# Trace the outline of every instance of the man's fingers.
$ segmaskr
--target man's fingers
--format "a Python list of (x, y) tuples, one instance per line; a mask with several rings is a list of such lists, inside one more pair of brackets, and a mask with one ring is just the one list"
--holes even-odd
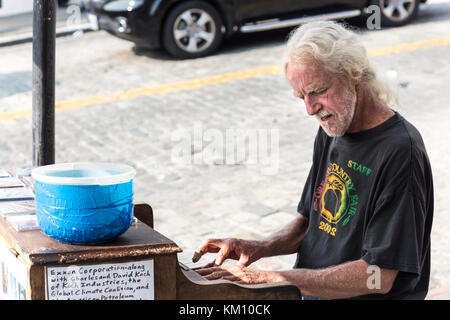
[(192, 258), (192, 262), (194, 263), (198, 262), (203, 255), (208, 252), (213, 253), (218, 252), (220, 249), (220, 245), (223, 241), (219, 239), (206, 239), (196, 250), (194, 253)]
[(197, 267), (191, 269), (195, 271), (199, 270), (213, 267), (217, 267), (216, 263), (215, 265), (215, 260), (211, 262), (204, 265), (200, 267)]
[(217, 267), (216, 262), (215, 264), (215, 260), (214, 260), (209, 263), (203, 266), (202, 268), (206, 268)]
[(242, 254), (239, 258), (239, 259), (238, 263), (243, 266), (247, 266), (249, 262), (249, 256), (244, 254)]
[(233, 275), (227, 275), (229, 276), (224, 276), (223, 275), (222, 280), (226, 280), (238, 283), (243, 281), (239, 278)]
[(228, 256), (230, 251), (230, 248), (227, 246), (225, 246), (221, 248), (217, 255), (215, 260), (215, 264), (220, 266), (223, 262)]
[(206, 239), (198, 249), (198, 250), (202, 250), (204, 253), (209, 252), (210, 252), (214, 253), (219, 251), (223, 243), (223, 240), (221, 239)]
[(194, 270), (199, 274), (208, 280), (217, 280), (219, 279), (231, 281), (237, 283), (249, 283), (242, 277), (246, 275), (242, 271), (244, 267), (238, 264), (239, 265), (235, 265), (226, 267), (213, 267)]
[(214, 267), (210, 268), (206, 268), (196, 269), (195, 271), (199, 274), (203, 276), (207, 275), (215, 271), (216, 270), (218, 269)]
[(203, 254), (203, 250), (201, 249), (197, 249), (194, 253), (193, 257), (192, 258), (192, 262), (194, 263), (198, 262)]
[(248, 265), (249, 259), (248, 254), (243, 257), (241, 256), (240, 251), (235, 251), (237, 250), (235, 242), (237, 242), (233, 239), (206, 239), (202, 244), (195, 252), (192, 259), (194, 263), (198, 262), (202, 256), (206, 253), (217, 253), (215, 261), (215, 265), (221, 265), (226, 259), (230, 258), (236, 260), (241, 260), (240, 263), (244, 265)]
[(220, 269), (221, 268), (216, 268), (215, 271), (203, 276), (208, 280), (217, 280), (222, 279), (226, 280), (228, 279), (232, 279), (239, 280), (234, 278), (236, 278), (236, 277), (226, 270)]
[(196, 270), (196, 272), (208, 280), (215, 280), (220, 279), (225, 276), (230, 276), (230, 273), (227, 271), (217, 267), (211, 267), (213, 268), (208, 268), (200, 269)]
[(223, 274), (222, 272), (214, 272), (210, 274), (203, 276), (208, 280), (216, 280), (221, 278)]

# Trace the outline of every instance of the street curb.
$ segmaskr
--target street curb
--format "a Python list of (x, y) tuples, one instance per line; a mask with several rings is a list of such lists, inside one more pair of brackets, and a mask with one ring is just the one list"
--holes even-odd
[[(18, 44), (29, 42), (32, 42), (33, 36), (33, 32), (28, 32), (30, 33), (25, 33), (8, 37), (4, 37), (0, 38), (0, 47), (8, 46)], [(78, 31), (88, 32), (91, 31), (96, 31), (95, 27), (89, 23), (74, 26), (62, 27), (56, 29), (56, 37), (68, 35)]]

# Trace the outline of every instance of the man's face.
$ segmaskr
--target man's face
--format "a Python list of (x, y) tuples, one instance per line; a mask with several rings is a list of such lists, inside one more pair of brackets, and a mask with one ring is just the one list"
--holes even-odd
[(315, 64), (307, 65), (292, 61), (288, 64), (286, 72), (290, 83), (294, 91), (294, 95), (304, 100), (308, 114), (316, 117), (324, 131), (330, 136), (341, 136), (345, 134), (352, 123), (355, 112), (357, 97), (355, 87), (352, 87), (342, 79), (327, 72)]

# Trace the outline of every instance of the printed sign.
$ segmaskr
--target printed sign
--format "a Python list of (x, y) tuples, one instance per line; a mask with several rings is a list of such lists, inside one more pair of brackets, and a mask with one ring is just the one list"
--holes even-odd
[(123, 263), (87, 265), (74, 265), (62, 267), (46, 267), (46, 299), (51, 300), (154, 300), (154, 260), (146, 260)]

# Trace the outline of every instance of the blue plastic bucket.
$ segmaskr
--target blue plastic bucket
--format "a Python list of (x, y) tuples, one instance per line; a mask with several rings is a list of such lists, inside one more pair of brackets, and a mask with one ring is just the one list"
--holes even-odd
[(135, 169), (127, 165), (111, 163), (68, 163), (44, 166), (33, 169), (32, 173), (35, 183), (36, 214), (38, 223), (42, 231), (51, 237), (61, 242), (71, 244), (92, 244), (110, 241), (116, 238), (130, 227), (133, 217), (133, 179), (135, 175)]

